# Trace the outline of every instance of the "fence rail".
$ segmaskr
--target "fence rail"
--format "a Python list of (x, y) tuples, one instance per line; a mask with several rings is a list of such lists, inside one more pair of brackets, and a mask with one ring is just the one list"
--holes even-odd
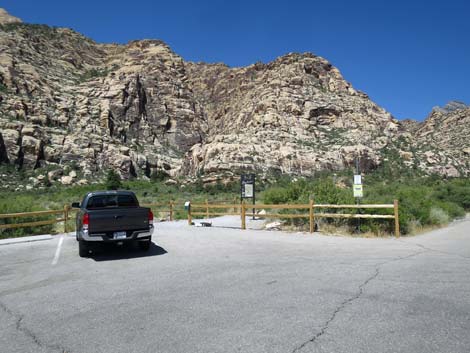
[[(393, 204), (362, 204), (357, 205), (341, 204), (315, 204), (313, 200), (310, 200), (309, 204), (247, 204), (243, 202), (240, 204), (218, 204), (200, 203), (192, 204), (188, 211), (188, 224), (192, 225), (192, 216), (204, 216), (208, 219), (210, 216), (231, 215), (239, 215), (241, 218), (241, 229), (246, 229), (246, 220), (247, 210), (255, 209), (290, 210), (307, 210), (310, 212), (303, 214), (291, 213), (287, 214), (271, 213), (258, 213), (256, 216), (260, 218), (286, 218), (290, 219), (309, 218), (309, 232), (314, 233), (315, 218), (333, 218), (356, 219), (394, 219), (394, 232), (396, 237), (400, 237), (398, 200), (395, 200)], [(315, 209), (393, 209), (395, 214), (364, 214), (315, 212)], [(239, 207), (240, 212), (221, 212), (220, 209), (233, 209), (236, 211)], [(213, 209), (218, 211), (212, 212)], [(197, 211), (192, 210), (197, 209)]]
[(70, 207), (67, 205), (61, 210), (49, 210), (45, 211), (25, 212), (18, 213), (0, 214), (0, 219), (18, 218), (27, 217), (40, 217), (54, 215), (60, 215), (63, 217), (51, 219), (35, 221), (31, 221), (19, 223), (14, 223), (0, 224), (0, 229), (10, 229), (30, 227), (46, 225), (49, 225), (57, 223), (64, 222), (64, 232), (67, 232), (67, 222), (69, 218)]
[[(394, 219), (394, 224), (395, 236), (400, 237), (399, 214), (398, 202), (396, 199), (393, 204), (375, 204), (351, 205), (341, 204), (337, 205), (331, 204), (315, 204), (313, 200), (310, 200), (309, 204), (246, 204), (245, 202), (239, 203), (219, 203), (224, 201), (215, 201), (209, 202), (207, 199), (205, 203), (192, 204), (188, 211), (188, 223), (192, 225), (192, 216), (204, 216), (208, 218), (212, 216), (235, 215), (241, 217), (241, 229), (246, 229), (246, 222), (247, 210), (256, 209), (287, 210), (308, 210), (308, 213), (289, 213), (285, 214), (273, 213), (258, 213), (256, 217), (263, 218), (288, 218), (292, 219), (309, 218), (309, 229), (312, 234), (314, 230), (315, 218), (373, 219)], [(0, 229), (9, 229), (47, 225), (64, 222), (64, 232), (67, 232), (67, 222), (71, 213), (76, 211), (66, 204), (62, 210), (50, 210), (42, 211), (0, 214), (0, 219), (18, 218), (27, 217), (40, 217), (54, 215), (60, 215), (60, 218), (16, 223), (0, 224)], [(364, 214), (315, 212), (315, 209), (394, 209), (393, 215), (389, 214)], [(170, 202), (150, 203), (141, 204), (142, 206), (150, 208), (159, 212), (168, 212), (170, 221), (174, 220), (175, 206), (175, 201)], [(159, 207), (168, 207), (168, 209), (160, 210)], [(222, 212), (223, 208), (228, 211)], [(193, 211), (195, 209), (200, 211)]]
[[(150, 203), (145, 203), (140, 205), (143, 207), (147, 207), (152, 209), (152, 211), (161, 212), (165, 212), (169, 214), (169, 220), (173, 222), (174, 218), (175, 205), (174, 201), (169, 201), (171, 202)], [(156, 209), (160, 207), (168, 207), (168, 209)]]
[[(27, 217), (41, 217), (55, 215), (59, 215), (59, 218), (24, 222), (18, 223), (12, 223), (0, 224), (0, 230), (5, 229), (10, 229), (31, 227), (49, 225), (63, 222), (63, 229), (66, 234), (68, 230), (67, 222), (70, 220), (70, 214), (77, 211), (77, 209), (72, 209), (69, 205), (65, 205), (62, 210), (51, 210), (27, 212), (0, 214), (0, 219), (7, 219)], [(171, 222), (174, 218), (175, 202), (171, 201), (169, 202), (142, 204), (141, 206), (150, 208), (159, 212), (168, 212)], [(156, 208), (165, 206), (169, 208), (162, 210)]]

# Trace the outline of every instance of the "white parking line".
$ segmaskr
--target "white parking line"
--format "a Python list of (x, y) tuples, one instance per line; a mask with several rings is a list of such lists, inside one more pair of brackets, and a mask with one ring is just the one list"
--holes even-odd
[(59, 240), (58, 246), (57, 247), (54, 258), (52, 262), (52, 265), (56, 265), (59, 259), (60, 253), (64, 238), (61, 236)]

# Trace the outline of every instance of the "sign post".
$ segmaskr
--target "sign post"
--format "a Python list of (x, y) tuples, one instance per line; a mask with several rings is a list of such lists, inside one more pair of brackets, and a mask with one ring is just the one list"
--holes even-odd
[[(242, 174), (241, 177), (241, 197), (242, 203), (244, 199), (252, 199), (253, 206), (255, 203), (255, 178), (256, 180), (255, 174)], [(255, 218), (255, 210), (253, 207), (253, 221)]]
[[(362, 177), (360, 173), (359, 163), (359, 159), (360, 158), (356, 157), (356, 174), (354, 175), (353, 186), (353, 195), (356, 200), (357, 205), (361, 204), (360, 203), (360, 200), (363, 196), (363, 192)], [(357, 233), (360, 233), (360, 218), (357, 218), (357, 225), (356, 229)], [(358, 207), (358, 211), (360, 214), (360, 210)]]

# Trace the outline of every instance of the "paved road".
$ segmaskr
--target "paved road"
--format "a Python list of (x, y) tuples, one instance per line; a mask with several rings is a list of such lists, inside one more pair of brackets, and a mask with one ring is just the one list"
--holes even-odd
[(40, 242), (0, 246), (0, 352), (94, 352), (334, 352), (440, 352), (470, 352), (470, 221), (463, 221), (448, 228), (413, 238), (391, 239), (361, 239), (222, 228), (190, 228), (183, 222), (158, 224), (155, 244), (148, 254), (109, 249), (88, 259), (78, 258), (76, 242), (71, 235)]

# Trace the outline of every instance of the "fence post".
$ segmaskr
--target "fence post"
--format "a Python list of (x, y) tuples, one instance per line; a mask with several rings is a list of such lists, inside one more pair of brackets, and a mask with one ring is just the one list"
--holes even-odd
[(173, 221), (173, 201), (170, 201), (169, 205), (170, 209), (170, 213), (169, 215), (170, 217), (170, 221)]
[(310, 199), (309, 204), (309, 211), (310, 229), (310, 233), (314, 233), (314, 203), (313, 199)]
[(234, 207), (234, 211), (232, 212), (236, 213), (237, 211), (237, 206), (236, 208), (237, 203), (237, 199), (238, 198), (234, 197), (233, 202)]
[(399, 217), (398, 200), (394, 200), (394, 211), (395, 229), (395, 235), (398, 239), (400, 236), (399, 221)]
[(69, 208), (68, 210), (68, 205), (64, 205), (64, 233), (67, 233), (67, 228), (68, 214)]
[(192, 221), (191, 208), (191, 204), (189, 204), (188, 213), (188, 225), (192, 225)]
[(242, 201), (241, 206), (241, 227), (244, 231), (246, 228), (246, 212), (245, 201)]
[(206, 219), (210, 218), (209, 217), (209, 205), (207, 197), (205, 201), (206, 205)]

